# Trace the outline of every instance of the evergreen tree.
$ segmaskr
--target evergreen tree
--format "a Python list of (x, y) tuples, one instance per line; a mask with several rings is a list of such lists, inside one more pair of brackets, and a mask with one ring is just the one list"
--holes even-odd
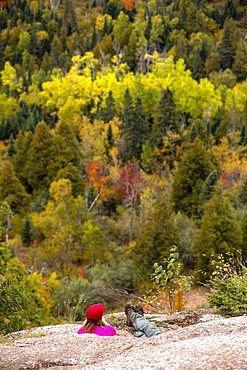
[(162, 263), (163, 259), (169, 256), (170, 248), (173, 245), (180, 246), (180, 239), (178, 230), (171, 220), (172, 212), (166, 199), (159, 199), (154, 207), (150, 209), (147, 216), (143, 221), (141, 226), (139, 239), (137, 240), (133, 249), (135, 266), (144, 281), (149, 281), (151, 272), (152, 272), (154, 263)]
[(201, 229), (195, 238), (193, 244), (193, 248), (197, 255), (198, 262), (197, 263), (197, 270), (200, 278), (203, 282), (208, 279), (213, 270), (211, 261), (215, 260), (216, 256), (222, 254), (226, 259), (229, 258), (228, 252), (231, 258), (234, 251), (240, 250), (242, 243), (242, 232), (237, 220), (234, 208), (231, 206), (230, 202), (219, 187), (213, 196), (205, 205), (205, 210), (204, 215), (202, 218), (202, 225)]
[(2, 163), (2, 167), (0, 171), (0, 202), (6, 201), (10, 205), (13, 212), (15, 213), (24, 214), (28, 210), (30, 203), (30, 196), (26, 193), (25, 189), (17, 177), (10, 161), (7, 160)]
[(64, 7), (63, 21), (63, 25), (66, 27), (67, 33), (68, 36), (74, 33), (77, 33), (78, 31), (78, 27), (75, 13), (73, 3), (71, 0), (65, 0)]
[(63, 121), (61, 121), (57, 126), (55, 132), (56, 134), (60, 136), (60, 138), (58, 141), (58, 146), (61, 148), (58, 148), (59, 153), (58, 157), (58, 161), (59, 161), (64, 165), (62, 166), (69, 164), (67, 163), (72, 163), (75, 167), (79, 167), (81, 163), (81, 153), (79, 143), (75, 135), (72, 130), (71, 126), (67, 123)]
[(137, 99), (136, 107), (134, 107), (131, 96), (128, 89), (125, 92), (124, 100), (123, 119), (124, 124), (123, 125), (124, 151), (124, 158), (126, 162), (135, 158), (140, 160), (141, 156), (142, 148), (143, 144), (147, 141), (148, 129), (147, 123), (143, 109), (141, 100)]
[(70, 180), (72, 187), (72, 193), (73, 197), (76, 197), (80, 195), (82, 196), (84, 192), (85, 186), (85, 185), (82, 179), (79, 174), (78, 169), (71, 163), (70, 162), (67, 166), (58, 171), (55, 181), (57, 181), (60, 179), (66, 179)]
[(105, 15), (104, 21), (104, 25), (101, 35), (101, 39), (106, 35), (108, 34), (108, 25), (107, 18)]
[(234, 49), (232, 41), (232, 33), (229, 19), (226, 19), (225, 23), (224, 24), (223, 35), (219, 45), (218, 50), (220, 56), (221, 68), (224, 70), (228, 68), (231, 69), (234, 59)]
[(132, 71), (136, 71), (135, 70), (137, 66), (137, 45), (138, 39), (135, 30), (133, 30), (129, 38), (129, 40), (128, 44), (124, 46), (123, 51), (124, 52), (126, 56), (125, 57), (126, 62), (130, 67)]
[(51, 48), (50, 53), (52, 64), (54, 67), (58, 68), (60, 67), (60, 63), (59, 58), (63, 50), (63, 47), (61, 42), (58, 36), (56, 35), (54, 35), (54, 36), (51, 43)]
[(240, 138), (239, 146), (240, 145), (246, 146), (247, 142), (247, 136), (246, 127), (244, 124), (241, 129)]
[(21, 236), (23, 244), (25, 247), (29, 247), (33, 239), (32, 224), (30, 219), (28, 215), (24, 220), (21, 232)]
[(173, 95), (170, 89), (167, 89), (162, 91), (161, 97), (158, 104), (154, 118), (154, 122), (152, 128), (151, 136), (150, 140), (153, 147), (162, 148), (163, 144), (163, 137), (169, 136), (170, 132), (180, 133), (178, 114), (176, 110), (176, 106), (173, 97)]
[(105, 141), (105, 146), (106, 154), (109, 159), (111, 159), (110, 157), (110, 153), (109, 153), (110, 151), (113, 147), (115, 142), (111, 124), (109, 124), (107, 131), (107, 133)]
[(237, 78), (238, 82), (242, 82), (243, 80), (247, 79), (247, 45), (245, 40), (241, 39), (240, 40), (238, 43), (237, 49), (234, 61), (232, 68), (233, 73), (234, 73)]
[(195, 125), (194, 122), (191, 126), (190, 135), (190, 143), (192, 143), (195, 139), (197, 136), (197, 130)]
[(204, 206), (207, 201), (211, 198), (214, 192), (216, 184), (219, 178), (218, 172), (215, 170), (208, 175), (208, 176), (203, 184), (201, 192), (199, 196), (199, 200), (198, 211), (199, 215), (202, 215), (204, 210)]
[(13, 155), (11, 159), (15, 172), (18, 178), (29, 194), (31, 192), (31, 188), (27, 181), (26, 171), (26, 167), (29, 155), (29, 150), (33, 139), (33, 135), (32, 132), (28, 132), (25, 136), (20, 131), (16, 139), (15, 144), (16, 154)]
[(174, 209), (176, 212), (180, 211), (192, 217), (198, 216), (198, 210), (199, 198), (204, 182), (209, 174), (214, 170), (213, 166), (209, 159), (205, 148), (200, 140), (197, 137), (189, 146), (183, 156), (181, 161), (178, 166), (178, 169), (175, 175), (172, 187), (171, 199), (173, 203)]
[(53, 138), (47, 126), (44, 122), (40, 122), (36, 127), (30, 149), (28, 153), (28, 159), (26, 165), (26, 174), (28, 183), (35, 192), (39, 191), (45, 188), (49, 188), (50, 184), (55, 177), (57, 173), (54, 173), (54, 166), (56, 163), (56, 153), (52, 150), (53, 146)]
[(235, 1), (233, 0), (227, 0), (227, 2), (225, 4), (223, 12), (223, 19), (227, 19), (229, 17), (234, 19), (236, 17), (237, 13), (237, 5)]
[(247, 213), (245, 213), (242, 219), (240, 225), (241, 225), (242, 237), (243, 235), (242, 244), (240, 249), (242, 252), (242, 259), (246, 264), (247, 258)]
[(97, 37), (98, 39), (97, 34), (96, 27), (94, 24), (93, 32), (91, 40), (91, 44), (90, 46), (92, 50), (97, 43)]
[(8, 156), (11, 157), (15, 154), (16, 154), (16, 150), (13, 138), (13, 135), (11, 135), (7, 149)]
[(144, 35), (146, 39), (147, 40), (149, 41), (151, 33), (152, 25), (152, 17), (150, 16), (149, 15), (147, 25)]
[(204, 66), (204, 62), (201, 56), (201, 50), (195, 49), (197, 50), (194, 50), (189, 54), (187, 62), (188, 64), (189, 69), (192, 71), (192, 75), (194, 79), (198, 82), (203, 78), (207, 75), (206, 74)]
[(113, 119), (116, 114), (115, 103), (115, 101), (112, 94), (112, 91), (110, 90), (108, 95), (105, 101), (106, 106), (101, 108), (100, 113), (100, 118), (105, 122), (109, 122)]

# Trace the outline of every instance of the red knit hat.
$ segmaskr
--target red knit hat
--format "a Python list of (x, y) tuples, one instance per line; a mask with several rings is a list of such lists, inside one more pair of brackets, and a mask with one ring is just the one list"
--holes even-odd
[(103, 313), (105, 312), (105, 308), (103, 304), (97, 304), (89, 306), (87, 310), (86, 311), (86, 317), (88, 321), (92, 322), (96, 322), (102, 319)]

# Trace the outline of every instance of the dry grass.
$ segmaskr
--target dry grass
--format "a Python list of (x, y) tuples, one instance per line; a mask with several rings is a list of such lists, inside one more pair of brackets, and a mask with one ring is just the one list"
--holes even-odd
[(207, 288), (203, 287), (198, 287), (191, 290), (191, 291), (184, 295), (184, 310), (195, 310), (205, 308), (209, 308), (209, 303), (207, 297), (208, 292), (209, 294), (209, 290)]

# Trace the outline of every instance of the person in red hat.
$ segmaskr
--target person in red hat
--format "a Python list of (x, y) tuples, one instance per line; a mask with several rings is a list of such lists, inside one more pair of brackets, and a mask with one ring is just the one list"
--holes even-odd
[(78, 330), (78, 334), (85, 334), (89, 333), (94, 334), (101, 336), (110, 336), (119, 335), (115, 328), (107, 324), (103, 317), (104, 311), (105, 313), (105, 308), (103, 304), (96, 304), (88, 307), (86, 311), (86, 319), (82, 327)]

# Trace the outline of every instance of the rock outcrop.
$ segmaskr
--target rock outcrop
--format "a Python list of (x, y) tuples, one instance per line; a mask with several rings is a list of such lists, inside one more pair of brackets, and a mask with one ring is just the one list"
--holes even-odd
[(14, 333), (5, 338), (5, 342), (0, 344), (0, 370), (40, 369), (69, 370), (116, 370), (120, 369), (133, 370), (146, 370), (150, 369), (161, 370), (194, 370), (198, 369), (205, 370), (247, 370), (247, 316), (243, 316), (231, 318), (225, 318), (215, 315), (196, 315), (192, 313), (169, 316), (165, 315), (148, 316), (150, 320), (155, 320), (156, 325), (161, 328), (163, 334), (147, 339), (134, 339), (124, 326), (120, 331), (120, 336), (110, 337), (101, 337), (90, 334), (80, 335), (76, 334), (81, 324), (71, 324), (41, 327), (32, 329), (28, 331)]

